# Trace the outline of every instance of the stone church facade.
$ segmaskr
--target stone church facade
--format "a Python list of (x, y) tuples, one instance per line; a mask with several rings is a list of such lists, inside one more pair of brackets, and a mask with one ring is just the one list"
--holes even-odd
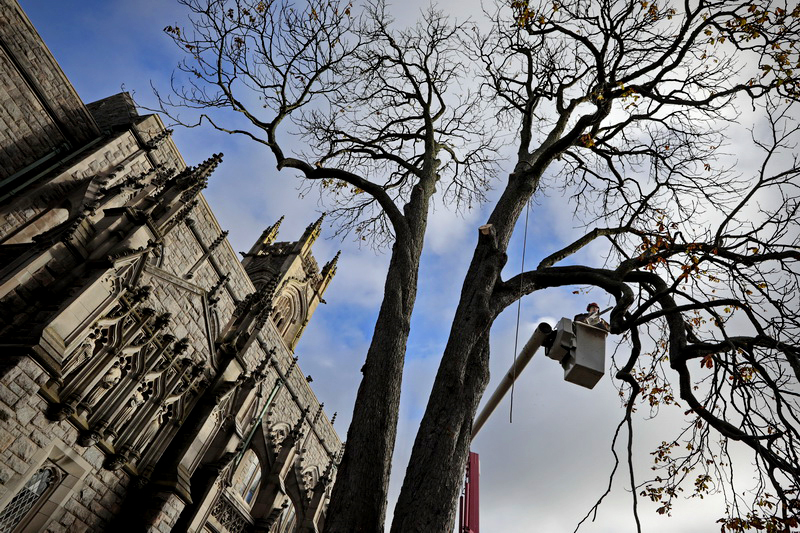
[(0, 0), (0, 399), (0, 532), (67, 531), (320, 532), (342, 444), (297, 363), (298, 340), (336, 272), (337, 255), (320, 268), (310, 249), (320, 233), (322, 219), (311, 224), (297, 241), (277, 242), (280, 221), (266, 230), (240, 262), (201, 193), (223, 157), (219, 153), (194, 166), (186, 165), (158, 115), (139, 115), (125, 92), (85, 106), (15, 0)]

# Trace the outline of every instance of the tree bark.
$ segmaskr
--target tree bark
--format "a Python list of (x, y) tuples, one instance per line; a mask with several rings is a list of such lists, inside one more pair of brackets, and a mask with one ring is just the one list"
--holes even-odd
[(412, 451), (401, 492), (396, 505), (391, 529), (392, 533), (418, 532), (423, 533), (453, 531), (455, 511), (471, 441), (472, 421), (489, 380), (489, 337), (491, 325), (501, 309), (492, 298), (495, 285), (501, 281), (501, 272), (507, 258), (505, 252), (515, 223), (532, 192), (538, 184), (540, 174), (523, 181), (513, 176), (489, 219), (489, 223), (481, 229), (473, 258), (466, 276), (448, 340), (425, 412)]
[(395, 509), (391, 532), (413, 532), (451, 531), (455, 517), (456, 502), (462, 481), (471, 439), (472, 420), (489, 379), (489, 329), (494, 317), (489, 300), (493, 282), (505, 262), (505, 254), (499, 254), (481, 238), (462, 291), (462, 296), (428, 404), (414, 446), (399, 500)]
[(396, 436), (403, 367), (412, 311), (416, 295), (419, 265), (426, 222), (424, 219), (413, 227), (413, 236), (403, 237), (399, 234), (393, 249), (385, 284), (384, 297), (375, 326), (371, 344), (362, 370), (363, 376), (356, 398), (352, 420), (348, 431), (344, 455), (338, 469), (325, 523), (325, 533), (379, 532), (384, 530), (390, 469)]
[[(409, 466), (395, 511), (391, 532), (415, 532), (452, 531), (459, 492), (462, 485), (471, 439), (472, 422), (479, 402), (488, 383), (489, 334), (487, 328), (476, 342), (471, 342), (472, 350), (465, 352), (466, 370), (455, 380), (437, 380), (425, 416), (426, 422), (420, 429), (415, 442)], [(458, 374), (452, 358), (450, 364), (441, 366), (439, 373)], [(458, 350), (461, 343), (454, 343), (449, 349)], [(459, 387), (452, 387), (453, 381), (461, 382)], [(465, 332), (468, 336), (473, 328), (467, 327)], [(453, 409), (454, 404), (464, 408)]]

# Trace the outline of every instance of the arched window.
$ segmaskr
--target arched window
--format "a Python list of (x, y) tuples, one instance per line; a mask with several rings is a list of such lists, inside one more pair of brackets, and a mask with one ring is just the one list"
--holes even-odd
[(259, 461), (255, 453), (251, 450), (247, 450), (244, 455), (238, 468), (234, 480), (234, 489), (242, 498), (247, 504), (252, 505), (258, 492), (259, 487), (262, 474)]
[(295, 508), (291, 500), (287, 500), (288, 505), (283, 510), (278, 518), (271, 528), (269, 533), (294, 533), (296, 529), (297, 516)]
[(18, 524), (27, 523), (26, 519), (37, 505), (45, 499), (61, 478), (61, 471), (52, 465), (40, 469), (32, 476), (0, 513), (0, 531), (12, 531)]
[(292, 319), (292, 304), (290, 299), (284, 294), (280, 298), (275, 306), (275, 311), (273, 315), (273, 320), (279, 333), (283, 335), (288, 327)]

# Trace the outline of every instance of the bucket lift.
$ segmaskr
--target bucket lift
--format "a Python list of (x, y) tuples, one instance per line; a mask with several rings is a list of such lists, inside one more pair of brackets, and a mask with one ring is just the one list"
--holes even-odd
[[(608, 331), (600, 317), (601, 313), (596, 312), (585, 315), (587, 320), (573, 320), (565, 317), (559, 320), (554, 330), (546, 323), (540, 323), (515, 360), (512, 366), (473, 423), (472, 434), (473, 440), (477, 434), (540, 346), (544, 346), (546, 355), (551, 359), (559, 362), (564, 370), (564, 380), (592, 390), (605, 373), (605, 343)], [(465, 489), (460, 502), (460, 512), (459, 533), (479, 533), (479, 486), (478, 482), (479, 464), (478, 454), (470, 452), (466, 477)]]
[(604, 374), (605, 368), (605, 343), (608, 333), (598, 315), (589, 315), (593, 323), (565, 318), (560, 319), (554, 330), (546, 323), (539, 324), (530, 338), (516, 358), (511, 368), (506, 374), (473, 423), (472, 437), (473, 439), (510, 388), (514, 380), (518, 377), (540, 347), (544, 346), (548, 357), (559, 362), (563, 367), (565, 380), (590, 389), (594, 387)]
[(608, 332), (604, 328), (581, 321), (574, 321), (568, 318), (562, 318), (545, 342), (546, 355), (550, 358), (559, 362), (563, 367), (565, 380), (590, 389), (594, 387), (604, 374), (605, 368), (605, 342)]

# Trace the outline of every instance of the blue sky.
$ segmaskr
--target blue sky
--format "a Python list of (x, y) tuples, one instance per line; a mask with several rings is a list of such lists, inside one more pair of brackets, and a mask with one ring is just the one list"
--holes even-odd
[[(482, 460), (482, 529), (487, 532), (515, 531), (570, 532), (604, 489), (612, 463), (608, 445), (622, 411), (611, 377), (606, 376), (592, 392), (563, 382), (559, 365), (538, 355), (516, 386), (513, 424), (508, 423), (508, 402), (504, 402), (473, 445)], [(183, 10), (176, 3), (165, 0), (116, 1), (24, 0), (20, 3), (86, 103), (117, 93), (124, 86), (141, 103), (153, 105), (150, 82), (163, 91), (168, 89), (170, 74), (181, 55), (161, 30), (166, 24), (184, 24)], [(298, 347), (301, 369), (314, 377), (313, 387), (329, 416), (338, 411), (336, 427), (344, 438), (381, 294), (387, 256), (349, 241), (321, 240), (314, 247), (316, 259), (323, 264), (341, 248), (343, 252), (338, 273), (326, 295), (328, 304), (319, 308)], [(298, 198), (298, 182), (290, 172), (278, 173), (271, 156), (253, 142), (204, 129), (176, 129), (173, 137), (188, 164), (196, 164), (219, 150), (226, 157), (211, 179), (206, 196), (235, 250), (247, 250), (264, 228), (285, 214), (280, 240), (296, 239), (321, 210), (313, 193), (303, 199)], [(405, 373), (400, 425), (390, 498), (395, 499), (414, 436), (448, 331), (463, 277), (476, 237), (476, 228), (485, 221), (486, 210), (477, 209), (457, 216), (439, 204), (433, 216), (421, 270), (418, 302), (414, 316)], [(526, 264), (531, 266), (577, 232), (562, 199), (555, 192), (532, 207)], [(571, 289), (541, 293), (523, 300), (520, 341), (522, 345), (540, 320), (550, 321), (582, 311), (588, 299), (607, 303), (605, 294), (573, 295)], [(641, 502), (646, 531), (709, 531), (724, 510), (696, 500), (679, 503), (672, 519), (655, 516), (651, 505)], [(516, 308), (506, 311), (492, 330), (492, 380), (488, 393), (512, 362)], [(612, 532), (633, 530), (628, 494), (619, 482), (597, 520), (581, 531)], [(646, 477), (650, 450), (661, 440), (665, 417), (657, 420), (637, 420), (639, 467)], [(520, 268), (521, 229), (510, 246), (509, 272)], [(404, 2), (398, 21), (410, 21), (421, 1)], [(479, 1), (471, 0), (455, 4), (459, 13), (479, 13)], [(598, 250), (593, 248), (582, 254), (586, 260), (598, 260)]]

